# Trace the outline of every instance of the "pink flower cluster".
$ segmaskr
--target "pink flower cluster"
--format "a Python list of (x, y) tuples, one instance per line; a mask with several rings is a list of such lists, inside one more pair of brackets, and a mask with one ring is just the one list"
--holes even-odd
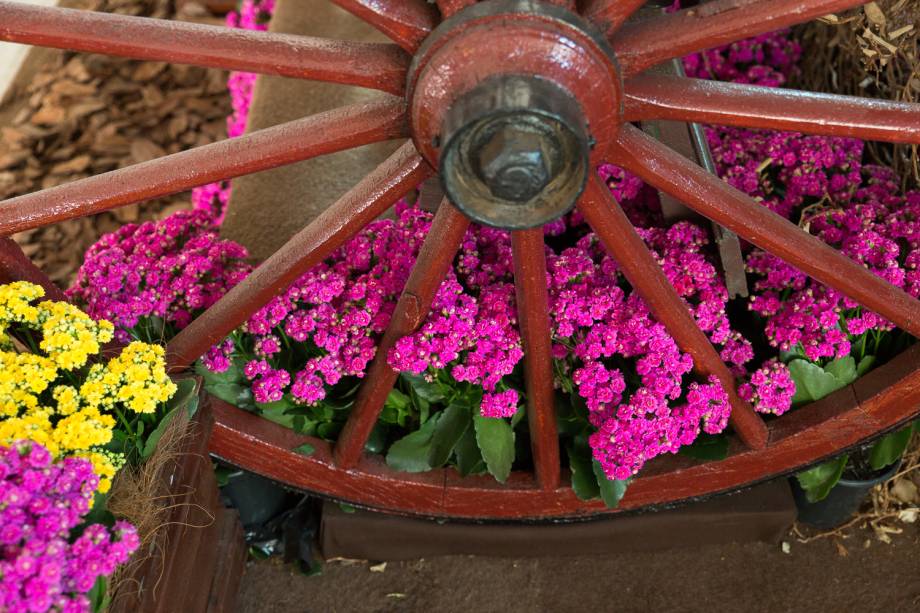
[[(231, 72), (228, 79), (228, 89), (231, 97), (232, 113), (227, 119), (228, 138), (234, 138), (243, 134), (246, 130), (253, 91), (257, 77), (256, 73), (240, 72)], [(231, 28), (258, 31), (267, 30), (269, 21), (275, 7), (275, 0), (242, 0), (238, 12), (230, 12), (227, 17), (226, 25)], [(192, 190), (193, 209), (204, 211), (213, 217), (217, 225), (221, 223), (230, 197), (231, 189), (231, 181), (222, 181), (201, 186)]]
[(209, 215), (202, 211), (180, 211), (161, 221), (125, 225), (116, 232), (105, 235), (88, 250), (74, 284), (67, 292), (69, 298), (84, 305), (91, 316), (111, 320), (116, 326), (118, 340), (129, 340), (129, 330), (137, 326), (141, 318), (154, 316), (162, 319), (177, 330), (185, 327), (199, 313), (213, 304), (229, 289), (245, 277), (252, 268), (245, 262), (246, 249), (234, 242), (220, 239)]
[[(255, 402), (264, 403), (280, 400), (288, 391), (299, 404), (312, 405), (325, 398), (328, 389), (345, 377), (362, 377), (369, 362), (375, 354), (377, 339), (389, 322), (397, 298), (405, 283), (420, 246), (430, 228), (430, 214), (400, 204), (397, 208), (397, 220), (382, 220), (374, 222), (323, 262), (299, 278), (283, 293), (253, 315), (244, 327), (244, 332), (212, 349), (203, 359), (204, 366), (213, 372), (222, 372), (230, 366), (229, 356), (234, 352), (251, 357), (244, 366), (244, 375), (251, 381)], [(282, 345), (296, 343), (298, 360), (292, 361), (291, 352), (282, 352)]]
[[(645, 302), (628, 288), (617, 267), (593, 234), (586, 234), (575, 247), (548, 256), (550, 275), (550, 300), (558, 371), (564, 376), (559, 383), (565, 389), (569, 375), (575, 392), (585, 400), (591, 424), (598, 429), (589, 439), (593, 453), (610, 479), (625, 479), (635, 474), (647, 460), (692, 442), (700, 432), (719, 433), (726, 427), (730, 410), (724, 390), (715, 379), (702, 383), (686, 381), (693, 365), (690, 356), (681, 352), (667, 330), (652, 317)], [(722, 347), (724, 359), (739, 370), (754, 356), (749, 344), (731, 329), (724, 309), (728, 296), (717, 270), (703, 253), (708, 240), (703, 229), (684, 221), (669, 228), (640, 229), (640, 234), (659, 260), (667, 276), (695, 316), (696, 321), (716, 345)]]
[(797, 390), (788, 367), (784, 364), (774, 359), (767, 362), (752, 374), (749, 380), (738, 387), (738, 393), (745, 400), (755, 405), (760, 412), (781, 415), (791, 408), (792, 400)]
[(74, 540), (72, 533), (89, 510), (98, 479), (87, 459), (69, 458), (54, 463), (49, 452), (37, 443), (19, 442), (7, 448), (0, 448), (0, 610), (37, 613), (51, 610), (72, 613), (90, 611), (90, 603), (86, 595), (99, 577), (112, 574), (118, 565), (124, 563), (139, 546), (139, 540), (133, 525), (118, 521), (112, 531), (101, 524), (88, 525)]
[[(915, 296), (920, 296), (920, 192), (902, 193), (891, 169), (873, 166), (863, 167), (864, 181), (851, 185), (852, 193), (845, 199), (830, 199), (807, 208), (802, 213), (802, 224), (813, 234), (894, 285), (900, 287)], [(766, 336), (771, 345), (783, 351), (798, 351), (812, 361), (848, 356), (854, 341), (870, 332), (892, 330), (892, 324), (876, 314), (864, 309), (841, 293), (818, 283), (771, 255), (755, 249), (746, 259), (749, 270), (758, 275), (750, 305), (751, 310), (766, 318)]]

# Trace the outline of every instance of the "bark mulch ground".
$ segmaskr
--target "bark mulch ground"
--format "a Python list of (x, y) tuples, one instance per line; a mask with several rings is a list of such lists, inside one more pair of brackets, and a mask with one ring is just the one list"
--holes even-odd
[[(40, 51), (43, 56), (32, 71), (27, 63), (17, 89), (0, 110), (0, 200), (66, 183), (225, 138), (230, 102), (226, 87), (226, 72), (201, 68), (56, 51)], [(15, 235), (27, 255), (61, 286), (68, 286), (81, 262), (84, 251), (102, 235), (128, 223), (160, 218), (189, 205), (188, 193), (159, 200), (132, 205), (92, 217), (69, 221)], [(93, 0), (68, 4), (112, 12), (168, 19), (177, 17), (173, 2), (166, 0)], [(181, 16), (198, 21), (221, 22), (190, 5)]]

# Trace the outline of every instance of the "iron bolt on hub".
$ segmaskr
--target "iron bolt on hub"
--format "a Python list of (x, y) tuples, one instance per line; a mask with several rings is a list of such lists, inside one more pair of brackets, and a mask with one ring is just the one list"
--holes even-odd
[(445, 192), (455, 205), (476, 221), (493, 226), (516, 229), (538, 226), (558, 217), (571, 209), (582, 190), (588, 174), (588, 137), (577, 102), (562, 89), (550, 82), (533, 77), (497, 76), (486, 81), (453, 104), (444, 121), (443, 134), (447, 137), (440, 158), (440, 172)]
[(571, 210), (583, 190), (592, 165), (600, 163), (603, 149), (614, 139), (620, 125), (621, 85), (615, 58), (606, 41), (590, 23), (563, 7), (526, 0), (485, 0), (466, 8), (437, 26), (418, 51), (410, 68), (408, 88), (410, 123), (416, 147), (439, 172), (446, 195), (453, 204), (478, 223), (509, 229), (527, 229), (550, 222)]

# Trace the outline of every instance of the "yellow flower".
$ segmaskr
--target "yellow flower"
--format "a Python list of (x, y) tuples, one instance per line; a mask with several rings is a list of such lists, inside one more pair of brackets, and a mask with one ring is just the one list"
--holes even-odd
[[(62, 302), (45, 301), (33, 306), (32, 302), (45, 295), (41, 286), (27, 283), (0, 284), (0, 445), (8, 445), (17, 440), (30, 440), (44, 445), (55, 458), (77, 456), (90, 459), (100, 480), (98, 491), (107, 492), (114, 476), (125, 460), (123, 455), (104, 450), (103, 446), (111, 442), (116, 422), (113, 414), (118, 404), (138, 413), (151, 413), (172, 396), (177, 388), (167, 376), (163, 348), (138, 342), (132, 343), (106, 364), (97, 363), (84, 370), (90, 358), (100, 352), (102, 346), (114, 337), (114, 327), (109, 321), (96, 321), (72, 305)], [(21, 352), (13, 342), (12, 332), (22, 339), (29, 339), (28, 330), (40, 332), (39, 353)], [(42, 403), (48, 400), (48, 389), (53, 400), (51, 407)]]
[(163, 347), (140, 342), (132, 342), (117, 356), (109, 361), (105, 366), (93, 365), (86, 380), (79, 392), (89, 406), (111, 408), (120, 403), (137, 413), (152, 413), (162, 403), (167, 401), (176, 391), (176, 386), (167, 375)]
[(44, 289), (37, 285), (26, 282), (16, 282), (0, 286), (0, 323), (6, 324), (12, 322), (31, 324), (36, 323), (38, 316), (38, 309), (30, 304), (34, 300), (44, 296)]

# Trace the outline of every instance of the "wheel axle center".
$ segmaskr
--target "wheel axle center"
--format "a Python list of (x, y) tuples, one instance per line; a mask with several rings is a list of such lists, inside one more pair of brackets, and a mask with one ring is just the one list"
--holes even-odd
[(478, 223), (509, 229), (534, 228), (560, 217), (573, 207), (585, 184), (591, 165), (601, 163), (602, 151), (616, 134), (621, 118), (621, 83), (613, 54), (603, 37), (587, 22), (562, 7), (530, 0), (488, 0), (473, 5), (443, 22), (428, 37), (413, 60), (408, 86), (410, 123), (416, 147), (439, 172), (445, 192), (450, 201)]

